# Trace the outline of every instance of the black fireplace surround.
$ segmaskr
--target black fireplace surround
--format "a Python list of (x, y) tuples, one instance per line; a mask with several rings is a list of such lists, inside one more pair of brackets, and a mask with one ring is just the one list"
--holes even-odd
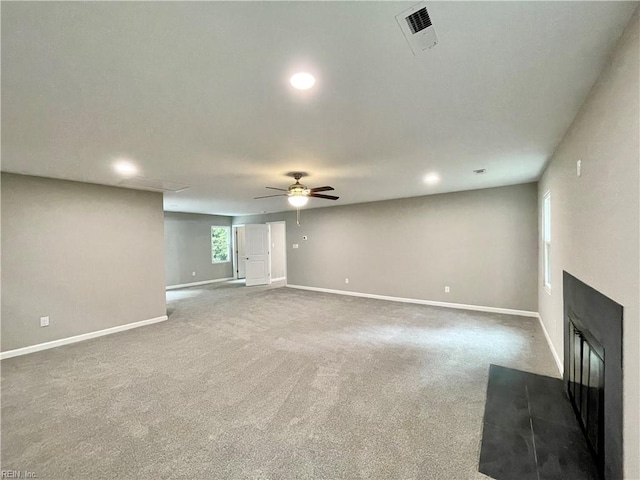
[(564, 384), (577, 416), (599, 468), (601, 476), (606, 480), (622, 479), (623, 475), (623, 448), (622, 341), (623, 307), (565, 271), (563, 275), (564, 305)]

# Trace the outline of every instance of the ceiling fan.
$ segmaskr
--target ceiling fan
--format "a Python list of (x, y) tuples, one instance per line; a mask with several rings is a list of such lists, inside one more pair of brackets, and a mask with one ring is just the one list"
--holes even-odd
[(286, 175), (292, 176), (296, 181), (286, 189), (274, 187), (265, 187), (268, 189), (281, 191), (287, 193), (255, 197), (255, 199), (267, 198), (281, 196), (287, 196), (290, 204), (295, 207), (299, 208), (306, 205), (310, 197), (317, 198), (321, 198), (331, 200), (336, 200), (340, 198), (338, 196), (328, 195), (318, 193), (318, 192), (331, 191), (335, 189), (330, 186), (317, 187), (313, 188), (309, 188), (298, 181), (307, 174), (300, 172), (293, 172)]

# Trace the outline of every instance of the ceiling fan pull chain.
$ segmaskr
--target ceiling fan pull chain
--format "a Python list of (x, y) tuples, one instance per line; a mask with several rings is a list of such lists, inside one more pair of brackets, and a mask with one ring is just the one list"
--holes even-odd
[(298, 207), (296, 208), (297, 212), (297, 226), (301, 226), (300, 221), (300, 207)]

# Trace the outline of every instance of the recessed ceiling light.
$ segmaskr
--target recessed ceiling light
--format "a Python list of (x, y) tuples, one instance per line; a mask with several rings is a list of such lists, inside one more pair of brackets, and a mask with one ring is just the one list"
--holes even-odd
[(300, 90), (306, 90), (311, 88), (315, 83), (315, 78), (311, 74), (304, 72), (300, 72), (295, 74), (290, 78), (290, 82), (293, 87)]
[(436, 173), (430, 173), (424, 177), (424, 182), (430, 185), (434, 185), (440, 181), (440, 176)]
[(138, 169), (136, 165), (134, 165), (131, 161), (124, 159), (120, 159), (114, 164), (114, 168), (116, 171), (118, 173), (125, 176), (132, 176), (138, 173)]

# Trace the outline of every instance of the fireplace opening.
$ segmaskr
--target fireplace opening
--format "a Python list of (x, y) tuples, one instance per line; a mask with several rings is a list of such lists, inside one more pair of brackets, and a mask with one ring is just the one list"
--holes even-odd
[(591, 450), (596, 460), (600, 475), (603, 476), (604, 464), (604, 375), (605, 357), (604, 348), (580, 323), (577, 319), (569, 316), (569, 356), (570, 362), (568, 376), (568, 394)]
[(604, 480), (617, 480), (623, 477), (623, 350), (623, 306), (565, 271), (563, 275), (564, 323), (564, 371), (563, 382), (600, 474)]

